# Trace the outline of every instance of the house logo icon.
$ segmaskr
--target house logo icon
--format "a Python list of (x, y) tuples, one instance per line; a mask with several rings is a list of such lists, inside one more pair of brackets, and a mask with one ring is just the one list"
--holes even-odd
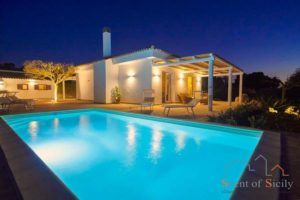
[(246, 178), (236, 181), (238, 182), (232, 182), (231, 175), (237, 171), (235, 170), (240, 170), (244, 165), (246, 161), (239, 160), (235, 160), (227, 163), (224, 167), (224, 175), (221, 181), (221, 184), (224, 192), (232, 192), (236, 188), (265, 188), (269, 189), (280, 188), (288, 191), (293, 187), (294, 182), (288, 179), (289, 175), (285, 169), (279, 163), (275, 164), (268, 161), (266, 157), (261, 154), (254, 158), (253, 158), (251, 162), (247, 165), (246, 169), (246, 173), (248, 173), (246, 177), (253, 175), (254, 176), (250, 178)]
[[(257, 164), (254, 162), (263, 162), (264, 164), (264, 172), (266, 177), (272, 177), (274, 173), (278, 170), (279, 170), (281, 177), (286, 177), (290, 175), (286, 173), (284, 168), (279, 164), (275, 164), (271, 169), (269, 172), (268, 163), (268, 159), (262, 155), (260, 153), (254, 160), (252, 164)], [(253, 166), (253, 169), (251, 164), (248, 164), (248, 170), (251, 172), (255, 172), (256, 170)]]

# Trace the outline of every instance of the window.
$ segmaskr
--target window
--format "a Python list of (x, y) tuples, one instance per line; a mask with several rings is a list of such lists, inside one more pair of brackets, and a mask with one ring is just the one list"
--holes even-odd
[(34, 89), (37, 90), (51, 90), (51, 85), (42, 84), (38, 84), (34, 86)]
[(29, 89), (28, 84), (17, 84), (17, 89), (20, 90), (28, 90)]

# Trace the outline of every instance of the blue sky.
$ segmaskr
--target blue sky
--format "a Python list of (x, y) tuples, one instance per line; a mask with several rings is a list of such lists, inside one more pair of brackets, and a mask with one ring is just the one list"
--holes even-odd
[(148, 47), (152, 44), (159, 48), (184, 56), (210, 52), (214, 52), (238, 65), (247, 72), (262, 71), (270, 75), (279, 77), (283, 79), (300, 65), (300, 1), (280, 1), (276, 0), (270, 1), (257, 0), (231, 1), (155, 1), (65, 1), (61, 0), (43, 1), (1, 0), (0, 13), (0, 62), (13, 62), (20, 66), (25, 60), (38, 59), (72, 63), (82, 63), (102, 58), (102, 27), (109, 26), (112, 30), (112, 47), (113, 55)]

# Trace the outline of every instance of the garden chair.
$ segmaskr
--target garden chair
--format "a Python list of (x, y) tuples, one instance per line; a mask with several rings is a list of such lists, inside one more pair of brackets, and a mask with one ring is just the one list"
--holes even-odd
[(155, 99), (154, 95), (155, 93), (156, 92), (152, 89), (144, 89), (143, 92), (143, 102), (140, 103), (141, 109), (141, 111), (142, 113), (144, 109), (145, 110), (148, 106), (151, 112), (152, 110), (153, 112), (153, 107)]
[(17, 97), (15, 92), (12, 92), (8, 94), (7, 98), (10, 102), (10, 104), (19, 104), (24, 105), (24, 106), (26, 110), (30, 110), (34, 109), (34, 100), (32, 99), (21, 99)]
[(170, 109), (175, 108), (186, 108), (189, 113), (189, 108), (192, 112), (193, 116), (194, 119), (195, 117), (194, 110), (193, 110), (197, 105), (200, 101), (199, 99), (192, 99), (191, 101), (186, 104), (167, 104), (163, 105), (164, 109), (163, 114), (167, 116), (169, 115)]

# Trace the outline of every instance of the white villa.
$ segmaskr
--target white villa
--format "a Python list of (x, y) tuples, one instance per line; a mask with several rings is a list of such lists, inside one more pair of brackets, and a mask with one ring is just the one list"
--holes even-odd
[(208, 108), (211, 112), (213, 108), (213, 76), (224, 76), (228, 77), (228, 102), (231, 106), (232, 98), (232, 84), (233, 76), (239, 76), (239, 101), (242, 102), (242, 88), (243, 72), (240, 68), (215, 54), (211, 53), (191, 56), (180, 57), (160, 49), (154, 47), (154, 46), (136, 51), (114, 56), (111, 55), (111, 32), (109, 28), (103, 28), (103, 59), (94, 62), (83, 64), (77, 66), (76, 77), (77, 99), (92, 100), (97, 103), (113, 103), (112, 95), (112, 91), (115, 86), (119, 87), (122, 95), (121, 102), (126, 103), (140, 103), (143, 99), (143, 91), (146, 89), (152, 89), (155, 91), (154, 95), (156, 104), (178, 102), (177, 94), (182, 93), (186, 93), (192, 95), (202, 92), (202, 77), (208, 77)]
[[(155, 104), (170, 103), (179, 102), (178, 95), (182, 93), (196, 97), (203, 94), (202, 84), (203, 82), (202, 77), (208, 77), (207, 89), (208, 105), (208, 110), (212, 111), (213, 107), (213, 76), (224, 76), (228, 77), (228, 103), (231, 107), (232, 99), (232, 81), (234, 76), (239, 76), (239, 102), (242, 102), (242, 96), (243, 72), (240, 68), (215, 54), (211, 53), (191, 56), (180, 57), (163, 50), (154, 47), (154, 46), (136, 51), (114, 56), (111, 55), (111, 33), (109, 28), (103, 28), (103, 58), (100, 60), (76, 66), (76, 76), (70, 78), (66, 81), (76, 81), (76, 99), (83, 100), (90, 100), (96, 103), (114, 103), (112, 96), (112, 91), (117, 85), (121, 93), (121, 103), (139, 103), (143, 101), (143, 91), (151, 89), (154, 93), (155, 100)], [(44, 98), (49, 99), (54, 97), (53, 84), (47, 80), (32, 80), (31, 75), (20, 71), (14, 71), (0, 70), (0, 90), (14, 91), (19, 98), (26, 98), (39, 99)], [(67, 89), (63, 81), (62, 88), (62, 99), (66, 98)]]

